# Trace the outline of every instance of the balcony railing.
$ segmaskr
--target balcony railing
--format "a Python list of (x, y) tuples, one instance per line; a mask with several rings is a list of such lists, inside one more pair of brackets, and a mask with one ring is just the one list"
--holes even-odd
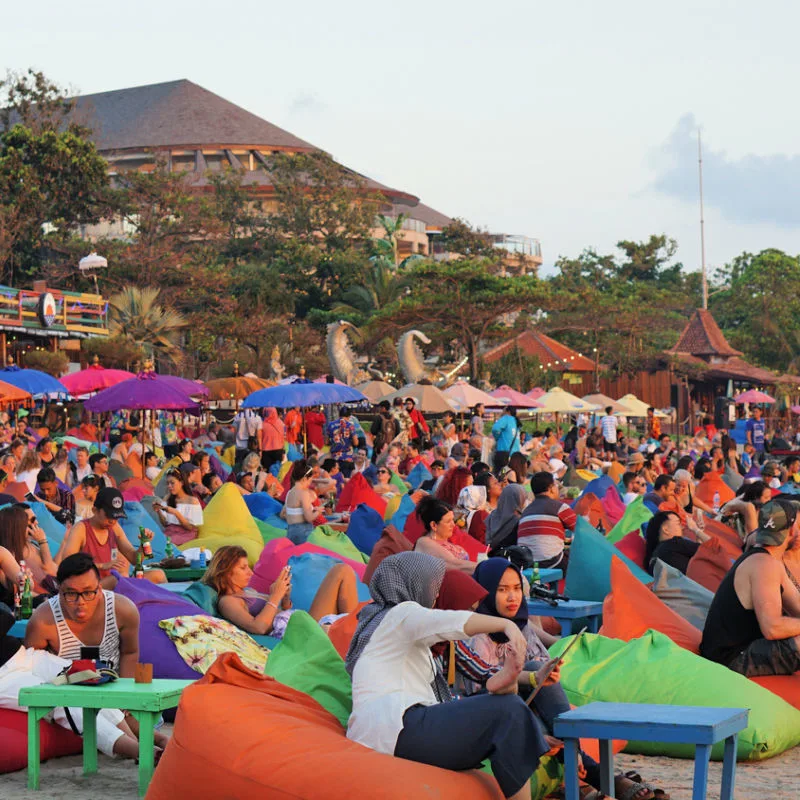
[[(22, 290), (0, 285), (0, 329), (35, 329), (57, 336), (75, 334), (79, 336), (94, 335), (108, 335), (107, 317), (108, 307), (107, 301), (100, 295), (84, 293), (64, 292), (49, 289), (45, 292)], [(45, 294), (51, 294), (54, 301), (54, 308), (45, 308), (42, 298)]]
[(495, 247), (501, 248), (511, 253), (541, 259), (541, 248), (539, 240), (529, 237), (520, 235), (498, 234), (492, 234), (491, 236)]

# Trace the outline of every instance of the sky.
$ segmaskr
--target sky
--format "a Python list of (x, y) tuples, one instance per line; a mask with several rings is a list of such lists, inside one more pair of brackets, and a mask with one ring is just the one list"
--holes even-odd
[(673, 0), (669, 5), (625, 0), (517, 1), (433, 0), (386, 4), (358, 0), (274, 2), (240, 0), (230, 6), (185, 0), (143, 0), (125, 5), (87, 0), (75, 4), (38, 0), (34, 15), (17, 4), (0, 25), (0, 66), (17, 71), (32, 67), (81, 94), (187, 78), (324, 149), (346, 165), (391, 186), (408, 191), (440, 211), (494, 231), (539, 238), (548, 275), (559, 256), (576, 257), (585, 247), (613, 253), (616, 241), (665, 233), (679, 242), (678, 257), (689, 270), (700, 266), (697, 131), (703, 131), (706, 257), (710, 272), (742, 252), (774, 247), (800, 253), (800, 106), (792, 100), (800, 71), (800, 4), (779, 0), (757, 4), (740, 0)]

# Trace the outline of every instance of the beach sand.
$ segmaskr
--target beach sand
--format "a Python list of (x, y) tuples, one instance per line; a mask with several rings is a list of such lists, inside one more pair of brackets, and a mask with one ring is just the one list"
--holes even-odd
[[(28, 800), (84, 800), (88, 797), (97, 797), (106, 800), (133, 800), (137, 795), (137, 767), (130, 761), (115, 761), (100, 754), (98, 774), (86, 777), (82, 776), (82, 758), (78, 755), (49, 761), (41, 766), (40, 792), (28, 791), (26, 787), (26, 772), (22, 771), (0, 776), (0, 796)], [(735, 799), (740, 800), (795, 800), (800, 792), (800, 751), (792, 750), (780, 756), (761, 762), (741, 763), (737, 765)], [(625, 755), (616, 756), (615, 764), (621, 769), (639, 771), (645, 779), (670, 792), (673, 800), (691, 800), (693, 771), (693, 762), (688, 760)], [(719, 798), (721, 762), (711, 762), (708, 798)], [(355, 791), (352, 796), (354, 800), (359, 797)]]

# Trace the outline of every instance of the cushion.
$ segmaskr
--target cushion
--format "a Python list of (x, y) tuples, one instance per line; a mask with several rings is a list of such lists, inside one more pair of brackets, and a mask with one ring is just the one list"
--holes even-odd
[[(501, 795), (494, 779), (473, 772), (457, 773), (381, 754), (347, 739), (339, 721), (309, 696), (274, 679), (246, 669), (234, 654), (222, 655), (204, 677), (183, 692), (172, 739), (149, 786), (148, 800), (174, 800), (178, 797), (209, 798), (263, 797), (272, 800), (349, 800), (356, 795), (391, 800), (500, 800)], [(230, 709), (247, 709), (247, 716), (230, 713)]]
[(345, 533), (327, 525), (322, 525), (314, 528), (308, 538), (307, 542), (349, 559), (358, 563), (366, 564), (368, 559), (354, 544)]
[(291, 615), (283, 637), (267, 663), (264, 673), (286, 685), (308, 694), (338, 720), (345, 729), (352, 709), (351, 681), (341, 656), (337, 652), (327, 635), (316, 621), (303, 611)]
[[(153, 495), (148, 496), (143, 496), (139, 501), (143, 508), (153, 520), (155, 522), (158, 529), (163, 529), (159, 518), (152, 504), (159, 498)], [(154, 532), (157, 529), (153, 528)]]
[(704, 521), (706, 533), (715, 537), (720, 541), (731, 556), (737, 558), (743, 553), (743, 542), (738, 532), (733, 528), (720, 521), (711, 519), (706, 517)]
[(584, 493), (592, 493), (601, 500), (609, 490), (616, 491), (615, 483), (611, 478), (606, 475), (601, 475), (590, 480), (584, 490)]
[(638, 566), (644, 569), (645, 565), (644, 563), (646, 555), (646, 542), (644, 538), (638, 530), (633, 530), (614, 545), (618, 550), (634, 562)]
[(51, 552), (54, 556), (57, 553), (62, 543), (66, 531), (64, 524), (58, 522), (44, 504), (38, 501), (28, 503), (35, 514), (40, 526), (45, 533), (47, 537)]
[(133, 501), (125, 501), (124, 508), (127, 517), (119, 521), (128, 539), (134, 547), (138, 547), (139, 533), (139, 528), (143, 527), (152, 531), (154, 536), (151, 542), (154, 558), (159, 560), (165, 557), (166, 538), (162, 529), (151, 514), (146, 511), (144, 506), (141, 502)]
[(608, 541), (612, 543), (616, 543), (629, 533), (634, 531), (638, 532), (643, 524), (652, 518), (653, 514), (645, 505), (642, 498), (637, 498), (627, 506), (622, 517), (607, 534)]
[(283, 506), (283, 504), (273, 498), (267, 492), (257, 492), (243, 497), (244, 501), (251, 514), (258, 519), (264, 520), (275, 514), (279, 514)]
[[(0, 763), (0, 774), (25, 769), (28, 762), (28, 751), (27, 712), (12, 709), (0, 708)], [(40, 756), (42, 761), (62, 756), (76, 754), (82, 751), (82, 738), (59, 725), (43, 720), (39, 720)]]
[(219, 616), (217, 606), (218, 594), (214, 588), (200, 581), (195, 581), (180, 595), (195, 604), (207, 614), (213, 616)]
[(269, 656), (269, 650), (259, 645), (245, 632), (227, 620), (200, 614), (174, 617), (159, 622), (159, 627), (165, 632), (187, 664), (199, 674), (205, 674), (220, 654), (231, 652), (236, 653), (247, 667), (262, 672)]
[(414, 512), (409, 514), (402, 530), (403, 533), (409, 542), (413, 545), (416, 543), (417, 539), (425, 533), (424, 524), (416, 512), (415, 510)]
[[(293, 555), (287, 560), (292, 570), (292, 600), (294, 608), (308, 611), (321, 584), (330, 569), (341, 560), (332, 556), (315, 553), (303, 553), (299, 555)], [(358, 594), (359, 600), (366, 600), (370, 599), (368, 587), (358, 580)]]
[(698, 483), (695, 490), (695, 495), (702, 501), (711, 506), (713, 502), (714, 493), (719, 492), (719, 496), (720, 507), (736, 496), (734, 492), (724, 481), (719, 473), (711, 471), (705, 474)]
[(361, 473), (355, 473), (344, 486), (338, 500), (336, 508), (336, 512), (353, 511), (361, 503), (365, 503), (378, 512), (383, 517), (386, 507), (386, 501), (375, 492)]
[(708, 589), (692, 580), (677, 569), (657, 558), (654, 567), (654, 582), (651, 588), (653, 592), (661, 601), (689, 623), (702, 632), (713, 595)]
[[(285, 527), (276, 526), (254, 517), (254, 521), (261, 535), (262, 540), (265, 545), (271, 541), (282, 538), (286, 538), (287, 530)], [(274, 516), (269, 519), (274, 520)]]
[[(748, 728), (739, 733), (737, 758), (756, 760), (768, 758), (800, 743), (800, 712), (774, 694), (726, 667), (706, 660), (673, 643), (668, 637), (656, 631), (649, 631), (639, 638), (626, 642), (586, 633), (567, 656), (561, 668), (561, 682), (571, 703), (579, 706), (596, 701), (720, 707), (741, 707), (750, 709)], [(694, 745), (630, 741), (626, 752), (686, 758), (694, 758)], [(551, 656), (558, 656), (572, 639), (566, 636), (551, 647)], [(713, 746), (712, 758), (722, 760), (723, 742)]]
[(347, 531), (347, 536), (358, 550), (368, 556), (372, 553), (373, 548), (382, 535), (384, 522), (380, 515), (373, 509), (365, 504), (360, 504), (352, 514), (350, 520)]
[(686, 574), (690, 579), (703, 586), (714, 594), (732, 565), (734, 560), (718, 538), (713, 537), (707, 541), (701, 544), (697, 551), (689, 562)]
[(603, 602), (603, 622), (600, 632), (603, 636), (627, 641), (640, 637), (650, 629), (659, 631), (681, 646), (695, 653), (699, 652), (701, 632), (669, 608), (643, 584), (633, 576), (625, 565), (616, 557), (611, 560), (611, 591)]
[(612, 525), (607, 515), (605, 508), (600, 500), (594, 493), (588, 492), (584, 492), (575, 502), (573, 509), (578, 516), (588, 517), (589, 521), (594, 528), (602, 527), (607, 532), (612, 529)]
[(358, 615), (360, 611), (368, 602), (360, 603), (355, 610), (336, 620), (328, 629), (327, 634), (332, 644), (342, 659), (345, 659), (349, 647), (358, 624)]
[(391, 496), (386, 496), (386, 508), (383, 515), (383, 519), (388, 522), (392, 518), (399, 508), (403, 498), (407, 494), (404, 490), (402, 493), (398, 493)]
[(617, 524), (622, 518), (625, 512), (626, 508), (615, 485), (612, 490), (607, 491), (605, 495), (601, 500), (602, 505), (606, 511), (608, 517), (612, 524)]
[(414, 511), (415, 507), (415, 503), (411, 495), (406, 494), (402, 496), (399, 506), (390, 520), (390, 524), (394, 526), (399, 531), (403, 531), (407, 519)]
[(114, 480), (117, 485), (130, 478), (135, 477), (131, 469), (115, 459), (109, 459), (109, 466), (108, 473)]
[(626, 564), (637, 579), (646, 584), (652, 582), (652, 577), (611, 544), (582, 517), (578, 517), (573, 540), (571, 547), (566, 579), (566, 593), (570, 598), (602, 602), (611, 589), (610, 579), (611, 561), (613, 556), (617, 556)]
[(390, 523), (384, 530), (380, 538), (373, 549), (363, 577), (364, 582), (368, 585), (375, 570), (382, 560), (389, 555), (409, 551), (413, 549), (411, 542), (394, 525)]
[(150, 496), (154, 494), (153, 486), (149, 481), (138, 478), (132, 478), (123, 482), (119, 487), (126, 501), (136, 502), (140, 501), (143, 497)]
[(432, 474), (423, 462), (418, 462), (410, 471), (406, 479), (412, 490), (416, 490), (423, 482), (432, 478)]

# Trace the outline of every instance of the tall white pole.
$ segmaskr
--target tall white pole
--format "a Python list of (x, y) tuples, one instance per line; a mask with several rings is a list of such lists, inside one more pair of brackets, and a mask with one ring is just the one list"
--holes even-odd
[(705, 254), (704, 219), (703, 184), (701, 131), (698, 128), (698, 154), (699, 176), (700, 219), (701, 264), (702, 274), (702, 308), (707, 311), (708, 305), (708, 284)]

